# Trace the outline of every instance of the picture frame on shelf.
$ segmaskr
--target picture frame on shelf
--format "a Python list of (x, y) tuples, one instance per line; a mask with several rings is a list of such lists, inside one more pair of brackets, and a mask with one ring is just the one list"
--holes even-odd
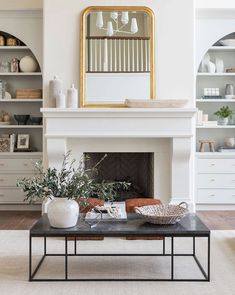
[(10, 138), (8, 137), (9, 138), (5, 137), (0, 137), (0, 152), (10, 152)]
[(18, 151), (20, 149), (29, 149), (29, 134), (18, 134), (17, 141), (17, 147)]

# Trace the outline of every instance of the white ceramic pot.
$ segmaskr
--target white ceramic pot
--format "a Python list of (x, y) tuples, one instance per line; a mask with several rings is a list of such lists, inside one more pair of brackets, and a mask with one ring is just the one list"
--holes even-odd
[(66, 198), (54, 198), (48, 205), (47, 211), (48, 213), (48, 218), (51, 226), (57, 228), (67, 228), (75, 226), (77, 223), (78, 218), (79, 214), (79, 206), (77, 202), (73, 200), (69, 200)]
[(219, 124), (220, 125), (224, 125), (222, 126), (228, 125), (229, 120), (228, 116), (227, 118), (219, 118), (218, 122)]
[(20, 62), (19, 66), (20, 64), (20, 70), (23, 72), (34, 72), (36, 71), (38, 66), (36, 61), (33, 57), (29, 56), (24, 56), (26, 57), (21, 58)]

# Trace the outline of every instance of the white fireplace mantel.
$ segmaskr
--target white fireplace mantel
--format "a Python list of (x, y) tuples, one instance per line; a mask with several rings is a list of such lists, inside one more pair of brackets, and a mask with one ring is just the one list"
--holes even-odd
[[(147, 140), (160, 139), (164, 138), (170, 140), (170, 153), (167, 158), (170, 159), (171, 165), (170, 174), (165, 170), (163, 159), (162, 162), (162, 173), (164, 177), (159, 176), (161, 180), (157, 179), (159, 189), (156, 192), (154, 198), (165, 193), (164, 185), (170, 186), (169, 191), (169, 198), (172, 203), (177, 203), (184, 201), (188, 203), (192, 211), (194, 210), (194, 144), (194, 137), (195, 123), (194, 116), (196, 112), (196, 108), (165, 108), (153, 109), (115, 108), (111, 109), (101, 108), (65, 109), (41, 108), (44, 119), (45, 153), (48, 165), (57, 167), (60, 165), (61, 157), (66, 151), (70, 149), (69, 143), (73, 142), (74, 149), (79, 150), (79, 153), (86, 152), (94, 152), (98, 149), (104, 152), (109, 152), (113, 151), (120, 152), (131, 151), (135, 152), (142, 151), (141, 144), (145, 144), (146, 150), (155, 152), (153, 147), (152, 149), (146, 144)], [(120, 139), (119, 149), (115, 139)], [(134, 140), (138, 140), (138, 144), (134, 144)], [(170, 180), (163, 180), (168, 177)], [(129, 140), (132, 139), (133, 145)], [(126, 145), (126, 141), (128, 141), (128, 146)]]

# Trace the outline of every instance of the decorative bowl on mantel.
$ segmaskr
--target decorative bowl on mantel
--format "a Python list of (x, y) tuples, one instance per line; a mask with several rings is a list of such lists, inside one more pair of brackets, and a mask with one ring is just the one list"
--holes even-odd
[(235, 39), (223, 39), (225, 40), (220, 40), (219, 43), (224, 46), (235, 46)]
[(185, 106), (188, 101), (189, 100), (183, 99), (158, 99), (154, 100), (144, 99), (126, 99), (125, 102), (126, 106), (132, 108), (180, 108), (184, 106)]

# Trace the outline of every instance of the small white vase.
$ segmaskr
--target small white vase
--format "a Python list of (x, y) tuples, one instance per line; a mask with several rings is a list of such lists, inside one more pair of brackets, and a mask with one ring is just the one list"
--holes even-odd
[(223, 126), (228, 125), (229, 120), (228, 116), (227, 118), (219, 118), (218, 123), (218, 124)]
[(66, 106), (66, 100), (65, 95), (62, 91), (61, 89), (59, 92), (60, 93), (56, 95), (56, 108), (65, 108)]
[(72, 87), (67, 90), (67, 108), (78, 108), (78, 92), (76, 88), (75, 89), (74, 84), (73, 84), (70, 86)]
[(79, 215), (79, 206), (77, 202), (73, 200), (70, 200), (66, 198), (54, 198), (48, 205), (47, 212), (48, 210), (48, 218), (51, 226), (57, 228), (67, 228), (75, 226), (77, 222)]

